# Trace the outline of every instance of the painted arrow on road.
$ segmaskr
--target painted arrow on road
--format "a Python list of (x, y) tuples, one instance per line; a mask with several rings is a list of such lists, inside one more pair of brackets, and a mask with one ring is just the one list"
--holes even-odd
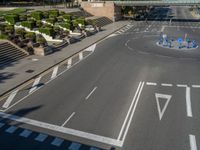
[[(156, 100), (157, 106), (159, 117), (160, 121), (161, 120), (169, 103), (169, 102), (171, 99), (172, 95), (161, 94), (159, 93), (155, 93)], [(161, 110), (160, 103), (161, 100), (165, 100), (165, 103), (163, 108)]]

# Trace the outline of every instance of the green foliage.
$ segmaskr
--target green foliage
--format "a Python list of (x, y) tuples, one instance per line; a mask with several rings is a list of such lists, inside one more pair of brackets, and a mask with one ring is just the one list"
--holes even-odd
[(43, 24), (42, 21), (38, 20), (37, 22), (36, 20), (36, 26), (40, 28), (40, 26), (41, 28)]
[(22, 21), (28, 20), (27, 19), (27, 15), (25, 14), (20, 14), (19, 16), (19, 20)]
[(15, 30), (15, 33), (21, 37), (23, 38), (26, 33), (27, 32), (23, 29), (19, 28)]
[(74, 20), (75, 24), (78, 24), (85, 25), (86, 22), (84, 18), (79, 18)]
[(11, 35), (14, 31), (14, 26), (12, 25), (7, 25), (5, 28), (5, 32), (7, 33), (11, 33)]
[(9, 36), (4, 34), (0, 34), (0, 39), (7, 39), (5, 40), (9, 39)]
[(44, 37), (40, 36), (37, 36), (36, 41), (37, 43), (44, 44), (46, 43), (46, 39), (45, 41)]
[(70, 14), (66, 14), (62, 16), (64, 17), (63, 18), (67, 20), (72, 20), (72, 16)]
[(49, 18), (50, 16), (53, 17), (58, 17), (59, 15), (59, 11), (57, 10), (50, 10), (49, 13)]
[(59, 25), (64, 28), (68, 30), (72, 30), (72, 25), (69, 23), (60, 23)]
[(24, 27), (26, 27), (32, 30), (34, 28), (35, 24), (35, 22), (33, 21), (25, 21), (21, 22), (21, 25)]
[(42, 20), (43, 18), (43, 13), (40, 11), (34, 11), (36, 12), (32, 12), (31, 16), (36, 20)]
[(13, 25), (19, 20), (19, 15), (11, 14), (13, 15), (6, 15), (4, 18), (6, 21)]
[(26, 40), (27, 39), (31, 39), (29, 40), (35, 41), (36, 38), (36, 34), (33, 32), (27, 32), (25, 35)]
[(18, 8), (16, 9), (15, 9), (7, 11), (0, 11), (0, 16), (5, 16), (11, 14), (19, 14), (24, 13), (28, 10), (24, 8)]
[(5, 31), (6, 24), (0, 24), (0, 31)]
[(50, 19), (46, 19), (46, 22), (53, 24), (55, 24), (56, 20), (56, 18), (48, 18)]
[(47, 11), (43, 11), (45, 12), (41, 12), (43, 13), (43, 17), (45, 18), (49, 18), (49, 12)]
[(50, 36), (54, 36), (54, 30), (51, 28), (39, 28), (39, 32), (43, 33)]

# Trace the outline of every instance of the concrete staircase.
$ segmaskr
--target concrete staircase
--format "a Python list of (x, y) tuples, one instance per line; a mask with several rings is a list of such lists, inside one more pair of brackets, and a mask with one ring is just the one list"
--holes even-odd
[(92, 16), (94, 17), (87, 17), (86, 19), (95, 21), (97, 26), (98, 26), (102, 27), (111, 23), (113, 23), (113, 21), (106, 17), (96, 16)]
[(23, 51), (19, 48), (16, 47), (12, 44), (6, 41), (4, 42), (5, 41), (0, 41), (0, 66), (4, 66), (5, 65), (19, 60), (26, 57), (27, 55), (28, 57), (28, 53), (27, 53)]

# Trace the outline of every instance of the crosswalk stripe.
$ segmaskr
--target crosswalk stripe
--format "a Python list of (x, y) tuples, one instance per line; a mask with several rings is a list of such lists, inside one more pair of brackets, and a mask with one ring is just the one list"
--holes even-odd
[(57, 76), (58, 68), (60, 66), (56, 66), (55, 68), (54, 66), (53, 72), (51, 78), (51, 79), (55, 78)]
[(71, 150), (80, 150), (78, 149), (82, 146), (80, 145), (82, 144), (73, 142), (69, 147), (68, 149)]
[(8, 108), (14, 98), (18, 92), (19, 90), (18, 89), (16, 90), (10, 94), (10, 95), (6, 101), (3, 105), (2, 107), (4, 108)]
[(4, 126), (6, 124), (4, 123), (0, 123), (0, 128)]
[(36, 78), (33, 84), (31, 90), (30, 88), (29, 94), (36, 90), (37, 88), (38, 83), (40, 82), (41, 76), (38, 76), (40, 77)]
[(17, 127), (16, 126), (12, 126), (5, 130), (7, 133), (14, 133), (17, 129)]
[(63, 142), (64, 140), (60, 138), (58, 138), (56, 137), (51, 143), (52, 145), (57, 146), (59, 147)]
[(81, 51), (79, 54), (79, 60), (82, 60), (83, 58), (83, 53)]
[(27, 138), (28, 137), (31, 135), (32, 131), (25, 129), (24, 131), (20, 133), (20, 136), (23, 137)]
[(36, 141), (43, 142), (48, 136), (48, 135), (40, 133), (35, 139)]

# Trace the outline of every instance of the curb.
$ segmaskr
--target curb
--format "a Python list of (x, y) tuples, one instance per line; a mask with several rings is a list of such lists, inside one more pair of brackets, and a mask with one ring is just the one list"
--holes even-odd
[(77, 52), (67, 57), (53, 65), (44, 70), (30, 78), (15, 86), (11, 88), (5, 92), (0, 95), (0, 99), (5, 96), (7, 95), (15, 89), (19, 87), (28, 82), (29, 82), (42, 74), (48, 71), (49, 70), (53, 69), (54, 67), (64, 62), (70, 58), (76, 55), (82, 51), (93, 45), (102, 41), (112, 34), (126, 26), (126, 25), (121, 26), (123, 27), (118, 28), (109, 34), (92, 43), (85, 47), (81, 49)]

